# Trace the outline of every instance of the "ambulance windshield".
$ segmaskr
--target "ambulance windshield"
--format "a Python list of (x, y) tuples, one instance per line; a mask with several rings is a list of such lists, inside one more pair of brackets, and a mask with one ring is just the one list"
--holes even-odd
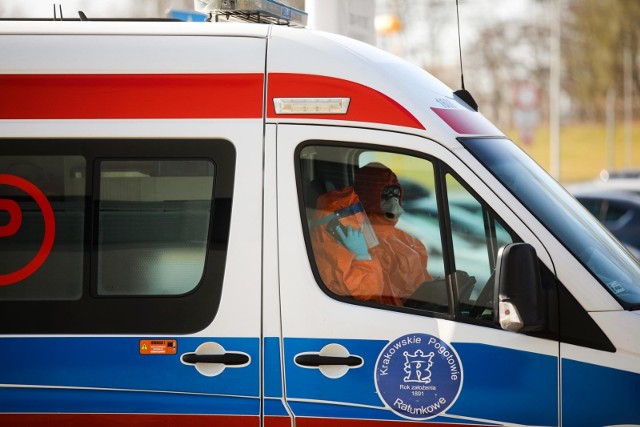
[(528, 156), (508, 139), (486, 138), (461, 138), (460, 142), (518, 198), (547, 228), (618, 300), (626, 309), (638, 309), (640, 304), (640, 266), (634, 257), (619, 243), (608, 232), (587, 210)]

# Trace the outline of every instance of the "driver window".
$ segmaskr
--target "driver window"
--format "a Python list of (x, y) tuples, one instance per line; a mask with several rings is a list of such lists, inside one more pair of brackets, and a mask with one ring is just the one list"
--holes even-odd
[(449, 300), (447, 296), (435, 184), (434, 164), (428, 160), (403, 154), (374, 151), (363, 151), (348, 147), (314, 145), (303, 148), (300, 153), (300, 170), (312, 260), (319, 279), (328, 292), (337, 296), (376, 304), (424, 309), (444, 313), (449, 313)]
[[(354, 300), (385, 306), (402, 307), (472, 319), (493, 321), (494, 275), (498, 250), (505, 245), (519, 240), (490, 209), (450, 173), (444, 173), (443, 200), (439, 198), (437, 189), (438, 165), (427, 159), (406, 154), (356, 149), (352, 147), (323, 145), (307, 145), (301, 149), (299, 167), (311, 260), (318, 282), (328, 293), (345, 300)], [(457, 304), (452, 308), (451, 288), (456, 290)], [(446, 210), (440, 205), (446, 199)]]

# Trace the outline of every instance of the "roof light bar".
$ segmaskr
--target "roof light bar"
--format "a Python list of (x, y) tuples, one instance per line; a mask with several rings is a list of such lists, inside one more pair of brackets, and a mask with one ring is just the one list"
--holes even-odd
[(238, 21), (278, 24), (276, 25), (306, 26), (308, 14), (298, 9), (280, 3), (274, 0), (195, 0), (195, 6), (196, 10), (204, 13), (209, 13), (218, 23), (219, 17)]
[(276, 114), (346, 114), (350, 103), (350, 98), (275, 98), (273, 99)]

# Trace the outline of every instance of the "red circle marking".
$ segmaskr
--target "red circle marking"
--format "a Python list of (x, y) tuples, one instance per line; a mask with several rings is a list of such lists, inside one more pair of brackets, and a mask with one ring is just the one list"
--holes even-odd
[(22, 212), (19, 206), (15, 201), (8, 199), (0, 199), (0, 211), (4, 211), (8, 212), (9, 216), (9, 222), (5, 225), (0, 227), (0, 238), (5, 237), (9, 237), (15, 234), (19, 229), (21, 225), (22, 221)]
[(9, 185), (21, 189), (34, 199), (38, 205), (42, 213), (44, 221), (44, 233), (42, 245), (34, 258), (26, 265), (20, 269), (12, 273), (0, 275), (0, 286), (10, 285), (16, 283), (25, 279), (37, 271), (42, 265), (49, 255), (52, 249), (55, 237), (55, 218), (52, 207), (44, 194), (39, 188), (29, 181), (14, 175), (0, 174), (0, 185)]

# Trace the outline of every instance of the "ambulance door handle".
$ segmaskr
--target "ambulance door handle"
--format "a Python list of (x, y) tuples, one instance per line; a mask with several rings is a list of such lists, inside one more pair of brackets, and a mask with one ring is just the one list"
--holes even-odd
[(343, 345), (336, 343), (326, 344), (319, 352), (306, 352), (297, 354), (294, 358), (295, 363), (302, 368), (307, 369), (317, 369), (320, 373), (328, 378), (333, 379), (340, 378), (348, 373), (352, 369), (360, 368), (363, 364), (363, 358), (357, 355), (351, 354)]
[(242, 352), (234, 351), (227, 352), (225, 348), (220, 344), (215, 342), (206, 342), (199, 345), (195, 352), (183, 353), (180, 359), (183, 364), (194, 367), (200, 374), (209, 377), (213, 377), (221, 374), (227, 369), (242, 368), (249, 365), (251, 361), (251, 357), (247, 354)]
[(303, 354), (296, 356), (295, 361), (297, 364), (302, 366), (317, 367), (322, 365), (331, 366), (360, 366), (363, 362), (362, 358), (355, 356), (342, 357), (328, 356), (322, 356), (318, 354)]
[(222, 364), (229, 366), (246, 365), (249, 361), (249, 356), (245, 354), (239, 353), (211, 354), (205, 354), (187, 353), (182, 356), (182, 361), (187, 364), (206, 363)]

